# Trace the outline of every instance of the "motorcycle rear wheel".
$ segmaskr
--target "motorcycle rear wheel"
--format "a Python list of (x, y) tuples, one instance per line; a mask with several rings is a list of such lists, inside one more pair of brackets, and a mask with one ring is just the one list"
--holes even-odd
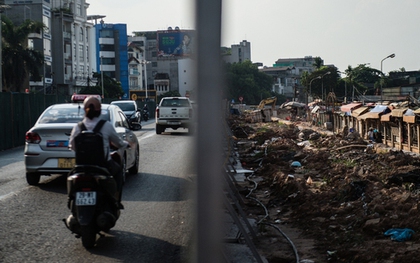
[(82, 245), (87, 249), (94, 247), (94, 246), (96, 242), (96, 229), (91, 226), (81, 226), (81, 233)]

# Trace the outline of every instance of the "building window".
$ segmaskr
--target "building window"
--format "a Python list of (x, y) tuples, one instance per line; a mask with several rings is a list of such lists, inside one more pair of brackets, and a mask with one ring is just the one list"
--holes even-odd
[(100, 47), (100, 51), (115, 51), (115, 46), (113, 45), (109, 45), (101, 44)]
[(104, 29), (100, 30), (99, 35), (100, 33), (100, 38), (113, 38), (113, 30), (107, 30)]
[(83, 53), (84, 50), (83, 45), (80, 44), (79, 47), (79, 58), (82, 62), (84, 57), (83, 55), (84, 51)]
[(84, 35), (84, 31), (83, 27), (80, 27), (79, 37), (79, 41), (83, 41)]
[(81, 16), (82, 12), (81, 9), (82, 11), (81, 4), (79, 3), (77, 3), (76, 8), (76, 14), (80, 16)]

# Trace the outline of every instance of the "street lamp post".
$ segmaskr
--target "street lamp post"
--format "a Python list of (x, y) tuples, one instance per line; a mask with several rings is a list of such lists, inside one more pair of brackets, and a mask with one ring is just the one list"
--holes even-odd
[(311, 90), (311, 85), (312, 81), (316, 80), (317, 79), (321, 79), (321, 76), (318, 76), (314, 78), (310, 81), (310, 88), (309, 92), (311, 97), (312, 102), (313, 100), (313, 98)]
[(142, 65), (143, 70), (144, 68), (145, 76), (145, 90), (146, 102), (148, 99), (148, 89), (147, 80), (148, 82), (147, 75), (147, 64), (151, 63), (150, 62), (150, 61), (143, 60), (140, 62)]
[[(393, 54), (389, 55), (381, 60), (381, 71), (382, 75), (384, 75), (383, 72), (383, 61), (389, 58), (394, 58), (395, 56), (394, 52)], [(381, 80), (381, 102), (382, 104), (383, 92), (383, 85)]]
[(321, 76), (322, 84), (322, 99), (324, 102), (324, 92), (323, 77), (332, 73), (329, 71), (328, 72), (324, 74)]

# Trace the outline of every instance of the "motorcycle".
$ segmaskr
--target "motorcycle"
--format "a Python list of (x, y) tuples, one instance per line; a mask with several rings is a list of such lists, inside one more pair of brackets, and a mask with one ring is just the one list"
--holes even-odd
[(149, 111), (147, 110), (143, 110), (142, 113), (142, 117), (144, 121), (147, 121), (149, 118)]
[[(120, 215), (120, 209), (122, 209), (117, 201), (117, 186), (115, 180), (108, 171), (108, 169), (94, 165), (76, 165), (69, 173), (67, 179), (68, 203), (68, 207), (71, 211), (71, 215), (67, 219), (63, 219), (66, 226), (77, 238), (81, 238), (82, 244), (86, 249), (91, 248), (95, 245), (97, 234), (103, 236), (100, 231), (108, 232), (116, 223)], [(116, 151), (111, 154), (113, 159), (121, 164), (121, 158)]]

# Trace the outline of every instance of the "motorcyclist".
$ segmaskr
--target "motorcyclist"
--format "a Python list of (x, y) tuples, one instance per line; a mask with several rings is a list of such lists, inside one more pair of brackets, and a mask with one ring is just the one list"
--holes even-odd
[(149, 112), (149, 111), (147, 103), (145, 103), (143, 107), (143, 111), (145, 112)]
[[(117, 193), (114, 194), (121, 209), (122, 207), (121, 202), (123, 179), (123, 173), (121, 166), (111, 158), (110, 151), (111, 153), (110, 142), (114, 146), (118, 148), (125, 148), (129, 146), (128, 142), (122, 140), (111, 123), (107, 120), (102, 127), (100, 131), (102, 135), (104, 142), (103, 144), (107, 162), (105, 166), (109, 171), (111, 175), (115, 178), (117, 186)], [(94, 96), (90, 96), (84, 99), (84, 104), (85, 116), (82, 121), (88, 131), (92, 131), (100, 120), (99, 116), (101, 115), (101, 103), (98, 98)], [(69, 145), (72, 150), (76, 151), (75, 137), (81, 132), (79, 125), (75, 125), (71, 133), (70, 138)]]
[(143, 107), (143, 112), (142, 110), (143, 117), (146, 115), (148, 119), (149, 111), (148, 106), (146, 102)]

